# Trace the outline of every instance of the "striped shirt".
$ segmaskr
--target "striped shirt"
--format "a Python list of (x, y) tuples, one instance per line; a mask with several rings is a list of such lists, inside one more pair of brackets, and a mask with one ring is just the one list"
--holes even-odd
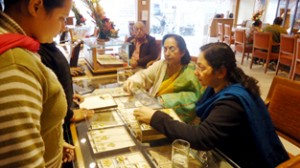
[[(13, 48), (0, 55), (0, 145), (0, 167), (27, 167), (31, 168), (36, 167), (60, 167), (62, 160), (62, 146), (63, 142), (62, 133), (62, 123), (66, 110), (66, 102), (62, 88), (56, 78), (54, 73), (44, 66), (37, 55), (23, 48)], [(15, 33), (24, 34), (22, 30), (11, 20), (4, 14), (0, 12), (0, 34), (7, 32), (11, 32)]]

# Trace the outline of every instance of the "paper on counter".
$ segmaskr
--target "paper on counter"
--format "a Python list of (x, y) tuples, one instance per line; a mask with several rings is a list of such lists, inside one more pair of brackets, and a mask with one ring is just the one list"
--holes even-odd
[(109, 94), (102, 94), (104, 95), (89, 96), (85, 97), (84, 101), (79, 105), (81, 107), (79, 108), (93, 109), (97, 109), (108, 108), (117, 107), (117, 105), (114, 100), (112, 96)]

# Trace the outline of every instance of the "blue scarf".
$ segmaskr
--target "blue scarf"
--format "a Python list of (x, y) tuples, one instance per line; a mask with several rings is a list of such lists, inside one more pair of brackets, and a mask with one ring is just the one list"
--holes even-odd
[(276, 167), (280, 163), (288, 159), (289, 157), (277, 135), (274, 128), (266, 106), (263, 101), (260, 97), (256, 97), (250, 94), (242, 85), (238, 84), (234, 84), (225, 88), (221, 91), (215, 94), (213, 88), (208, 87), (204, 93), (201, 99), (196, 105), (196, 110), (197, 114), (203, 122), (207, 118), (213, 108), (215, 103), (221, 100), (228, 100), (233, 98), (238, 99), (242, 106), (245, 111), (252, 136), (258, 149), (262, 159), (266, 161), (270, 167)]

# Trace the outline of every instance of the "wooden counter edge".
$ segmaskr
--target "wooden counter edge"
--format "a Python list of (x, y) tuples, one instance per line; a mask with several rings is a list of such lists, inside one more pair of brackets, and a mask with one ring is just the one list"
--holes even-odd
[(72, 138), (73, 138), (73, 142), (75, 147), (76, 160), (75, 164), (77, 161), (77, 167), (84, 168), (85, 166), (84, 167), (84, 162), (80, 146), (79, 142), (80, 144), (80, 142), (78, 138), (76, 127), (75, 123), (72, 123), (70, 126)]

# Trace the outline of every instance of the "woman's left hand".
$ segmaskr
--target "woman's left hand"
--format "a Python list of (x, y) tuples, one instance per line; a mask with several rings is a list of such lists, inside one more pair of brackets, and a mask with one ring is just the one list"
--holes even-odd
[(138, 66), (138, 62), (136, 60), (132, 59), (130, 60), (130, 64), (132, 68), (136, 68)]
[(68, 142), (64, 142), (63, 147), (63, 160), (64, 164), (66, 162), (70, 162), (74, 160), (75, 160), (75, 153), (74, 149), (75, 151), (75, 146), (72, 145), (67, 143)]
[(73, 101), (78, 105), (84, 101), (84, 97), (78, 94), (73, 94)]
[(151, 119), (153, 115), (156, 111), (148, 107), (141, 107), (138, 109), (134, 110), (134, 116), (135, 116), (137, 120), (141, 121), (147, 124), (150, 124)]
[(80, 109), (75, 109), (73, 110), (74, 114), (72, 120), (70, 121), (77, 122), (87, 119), (92, 118), (94, 114), (94, 110), (82, 109), (82, 108)]

